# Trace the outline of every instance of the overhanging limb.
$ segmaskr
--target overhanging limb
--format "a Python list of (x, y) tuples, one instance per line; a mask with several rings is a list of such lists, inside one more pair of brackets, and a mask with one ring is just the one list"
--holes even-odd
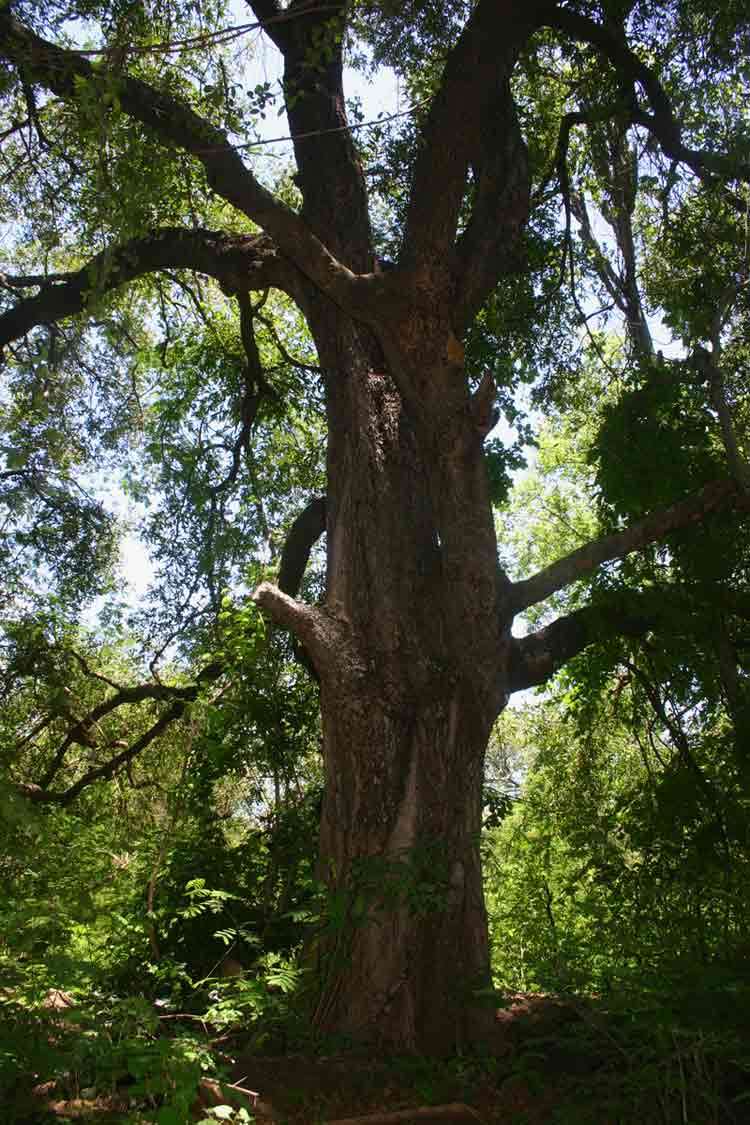
[(228, 288), (251, 289), (273, 287), (284, 290), (294, 297), (299, 285), (299, 276), (291, 265), (279, 255), (271, 239), (266, 236), (231, 235), (205, 229), (167, 228), (156, 229), (146, 235), (110, 247), (93, 257), (80, 270), (46, 281), (42, 278), (23, 279), (41, 288), (37, 294), (23, 298), (0, 316), (0, 349), (40, 324), (50, 324), (89, 310), (102, 295), (149, 273), (166, 269), (189, 269), (212, 277)]
[(515, 614), (545, 599), (579, 579), (589, 575), (606, 562), (623, 557), (652, 543), (660, 541), (671, 532), (700, 523), (709, 516), (720, 511), (750, 511), (750, 498), (739, 487), (736, 481), (729, 479), (721, 479), (710, 482), (697, 492), (665, 508), (655, 511), (624, 529), (593, 541), (572, 552), (529, 578), (513, 583), (507, 594), (510, 611)]
[(658, 615), (655, 611), (653, 600), (635, 594), (627, 597), (620, 595), (614, 603), (590, 605), (577, 610), (522, 638), (514, 639), (510, 652), (509, 669), (509, 693), (544, 684), (567, 662), (590, 645), (617, 636), (642, 637), (658, 623)]

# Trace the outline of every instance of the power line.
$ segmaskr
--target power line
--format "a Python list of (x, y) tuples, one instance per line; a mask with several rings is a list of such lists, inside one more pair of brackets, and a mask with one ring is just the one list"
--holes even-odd
[[(425, 99), (416, 103), (404, 110), (367, 121), (354, 124), (309, 131), (302, 133), (285, 135), (232, 146), (237, 151), (248, 150), (275, 143), (290, 142), (344, 132), (352, 132), (382, 124), (410, 115), (429, 103), (430, 99)], [(216, 147), (202, 148), (196, 151), (203, 153), (221, 150), (217, 145)]]

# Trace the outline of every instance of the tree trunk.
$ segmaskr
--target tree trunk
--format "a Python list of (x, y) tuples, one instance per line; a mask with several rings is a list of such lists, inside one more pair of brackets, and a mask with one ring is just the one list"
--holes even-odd
[[(418, 134), (394, 271), (378, 272), (365, 171), (347, 121), (342, 77), (348, 6), (338, 0), (248, 0), (258, 20), (284, 56), (284, 87), (303, 208), (292, 210), (258, 181), (223, 131), (169, 93), (128, 73), (127, 58), (99, 63), (38, 36), (1, 5), (0, 50), (29, 91), (37, 85), (86, 115), (91, 98), (117, 91), (117, 110), (203, 165), (210, 189), (265, 233), (256, 236), (162, 227), (108, 248), (75, 273), (58, 275), (0, 315), (0, 346), (73, 313), (92, 314), (94, 297), (156, 269), (194, 269), (216, 278), (239, 301), (249, 373), (261, 389), (249, 291), (278, 286), (301, 307), (315, 340), (325, 380), (328, 412), (327, 595), (324, 607), (310, 606), (265, 582), (254, 592), (258, 604), (305, 645), (321, 680), (326, 788), (321, 835), (321, 864), (331, 890), (330, 928), (319, 948), (323, 983), (317, 1017), (320, 1026), (405, 1047), (446, 1052), (481, 1035), (482, 1011), (474, 994), (488, 977), (487, 937), (478, 856), (483, 758), (487, 737), (509, 691), (543, 683), (574, 654), (608, 634), (643, 636), (659, 620), (653, 597), (597, 599), (514, 643), (510, 619), (601, 566), (726, 508), (747, 511), (750, 501), (744, 475), (706, 483), (700, 491), (582, 547), (516, 584), (500, 576), (482, 449), (496, 387), (488, 374), (471, 395), (460, 341), (498, 283), (524, 270), (524, 233), (532, 201), (529, 158), (513, 98), (512, 73), (535, 31), (547, 26), (590, 45), (605, 56), (627, 90), (637, 86), (648, 102), (624, 106), (674, 162), (684, 161), (704, 183), (739, 171), (728, 155), (688, 150), (661, 83), (615, 29), (559, 5), (476, 0), (433, 73), (437, 84), (427, 109), (413, 118)], [(130, 745), (59, 793), (48, 788), (52, 775), (20, 789), (31, 800), (68, 805), (87, 786), (124, 768), (183, 711), (221, 664), (202, 669), (192, 687), (168, 687), (158, 682), (115, 691), (106, 712), (137, 699), (172, 700), (151, 727)], [(603, 280), (627, 317), (640, 351), (651, 349), (635, 284), (631, 223), (634, 181), (623, 147), (612, 169), (619, 202), (613, 216), (627, 267), (621, 279), (603, 265)], [(84, 724), (75, 724), (58, 754), (85, 737)], [(565, 152), (558, 144), (561, 183)]]
[[(331, 893), (329, 926), (319, 947), (322, 987), (315, 1020), (320, 1028), (409, 1049), (446, 1053), (478, 1040), (492, 1019), (488, 998), (476, 994), (489, 984), (488, 940), (479, 855), (484, 755), (491, 727), (505, 700), (497, 671), (501, 642), (495, 541), (478, 429), (464, 379), (456, 380), (455, 364), (429, 360), (430, 342), (423, 338), (420, 354), (428, 360), (423, 383), (432, 383), (444, 424), (420, 431), (418, 411), (406, 408), (389, 374), (373, 369), (380, 350), (354, 325), (337, 316), (318, 339), (323, 367), (340, 375), (329, 381), (328, 613), (347, 640), (316, 659), (321, 685), (326, 783), (321, 832), (321, 869)], [(435, 429), (440, 435), (440, 458), (434, 443)], [(396, 362), (410, 362), (405, 349)], [(464, 389), (457, 397), (448, 384)]]
[(402, 1048), (442, 1054), (477, 1042), (486, 1030), (491, 1011), (486, 997), (476, 995), (489, 984), (488, 943), (479, 854), (483, 760), (489, 725), (473, 712), (470, 699), (436, 680), (433, 693), (397, 711), (385, 696), (385, 685), (375, 679), (355, 696), (352, 684), (324, 690), (323, 700), (326, 788), (321, 831), (321, 859), (332, 896), (330, 929), (321, 948), (322, 991), (316, 1014), (317, 1026)]
[[(468, 163), (487, 149), (487, 198), (504, 199), (508, 168), (495, 168), (497, 146), (493, 123), (513, 116), (507, 77), (514, 53), (527, 34), (503, 18), (504, 51), (486, 47), (497, 24), (493, 15), (464, 36), (448, 78), (456, 108), (468, 94), (474, 109), (456, 158), (451, 149), (450, 190), (434, 198), (419, 185), (442, 173), (446, 153), (440, 121), (451, 105), (439, 103), (433, 124), (437, 169), (417, 171), (402, 255), (403, 284), (396, 288), (378, 283), (365, 177), (346, 121), (340, 40), (329, 40), (325, 64), (310, 68), (311, 31), (328, 35), (329, 8), (312, 3), (305, 18), (270, 30), (285, 59), (285, 90), (306, 222), (341, 263), (366, 278), (367, 302), (353, 317), (318, 284), (301, 283), (300, 299), (323, 370), (328, 401), (327, 596), (322, 611), (261, 591), (261, 602), (304, 643), (320, 677), (326, 786), (321, 831), (321, 869), (331, 891), (330, 931), (319, 946), (322, 986), (316, 1021), (321, 1027), (406, 1048), (446, 1052), (477, 1038), (491, 1010), (475, 1003), (475, 991), (489, 982), (488, 940), (478, 851), (484, 754), (492, 724), (505, 700), (498, 668), (510, 632), (501, 625), (496, 543), (482, 450), (487, 426), (471, 397), (451, 317), (456, 313), (453, 268), (470, 272), (478, 251), (473, 227), (458, 264), (451, 256)], [(496, 205), (490, 220), (492, 256), (510, 237)], [(516, 228), (526, 212), (511, 205)], [(474, 90), (480, 71), (488, 88)]]

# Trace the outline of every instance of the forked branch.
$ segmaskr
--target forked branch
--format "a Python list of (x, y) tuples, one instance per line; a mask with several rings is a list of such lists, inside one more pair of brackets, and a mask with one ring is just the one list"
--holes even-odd
[(204, 165), (209, 184), (222, 197), (265, 230), (289, 259), (326, 294), (344, 307), (360, 303), (364, 283), (337, 260), (301, 217), (263, 187), (245, 164), (222, 130), (195, 112), (190, 106), (137, 78), (100, 69), (78, 52), (62, 48), (38, 36), (22, 24), (6, 9), (0, 13), (0, 56), (17, 66), (24, 81), (43, 85), (63, 99), (76, 103), (82, 82), (94, 94), (116, 96), (121, 110), (148, 128), (163, 142), (188, 152)]
[(171, 705), (135, 742), (101, 765), (88, 770), (72, 785), (64, 791), (53, 791), (34, 784), (22, 783), (17, 786), (18, 792), (34, 803), (54, 804), (64, 807), (72, 803), (84, 789), (97, 781), (110, 779), (127, 766), (177, 719), (182, 715), (187, 704), (181, 699)]
[[(523, 6), (506, 0), (479, 0), (448, 58), (424, 128), (423, 146), (417, 158), (400, 264), (421, 271), (434, 271), (438, 262), (447, 263), (451, 254), (470, 165), (478, 170), (479, 190), (474, 224), (463, 243), (462, 253), (468, 314), (486, 283), (486, 278), (473, 275), (478, 252), (488, 252), (488, 220), (498, 204), (491, 199), (491, 191), (498, 188), (501, 196), (510, 189), (511, 165), (503, 167), (508, 158), (523, 155), (508, 82), (516, 58), (540, 19), (543, 5), (532, 0)], [(519, 219), (528, 203), (528, 191), (525, 200), (520, 199)], [(520, 197), (524, 195), (524, 184), (519, 185)], [(506, 151), (510, 137), (512, 152)]]
[[(111, 778), (125, 768), (162, 733), (176, 719), (180, 717), (191, 702), (195, 701), (203, 687), (216, 681), (223, 673), (223, 666), (217, 662), (207, 665), (198, 675), (193, 683), (184, 685), (167, 685), (154, 680), (135, 685), (119, 685), (96, 673), (84, 658), (75, 653), (86, 675), (104, 682), (115, 691), (79, 718), (70, 713), (65, 715), (70, 726), (39, 783), (21, 783), (16, 788), (33, 802), (62, 805), (70, 804), (83, 790), (98, 780)], [(122, 740), (107, 741), (100, 729), (101, 721), (120, 708), (149, 701), (155, 703), (166, 702), (168, 706), (150, 727), (131, 744), (124, 744)], [(75, 744), (103, 754), (119, 747), (122, 751), (88, 770), (73, 784), (64, 790), (55, 790), (50, 787), (64, 765), (69, 751)], [(35, 736), (51, 724), (51, 718), (35, 727)]]
[(558, 29), (597, 48), (609, 61), (623, 80), (633, 86), (640, 85), (648, 97), (652, 112), (648, 113), (638, 107), (636, 101), (630, 111), (631, 122), (644, 127), (655, 137), (665, 154), (673, 160), (686, 164), (699, 179), (710, 181), (717, 178), (750, 180), (750, 163), (727, 153), (691, 149), (684, 144), (680, 127), (666, 92), (654, 71), (637, 56), (624, 39), (616, 34), (608, 27), (566, 8), (555, 7), (545, 20), (548, 26)]

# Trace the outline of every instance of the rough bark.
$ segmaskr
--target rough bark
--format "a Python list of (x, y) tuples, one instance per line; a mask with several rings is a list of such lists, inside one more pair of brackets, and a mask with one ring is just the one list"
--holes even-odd
[[(326, 383), (328, 420), (327, 593), (325, 608), (306, 607), (267, 587), (256, 594), (261, 605), (304, 644), (320, 679), (326, 783), (319, 860), (333, 899), (343, 904), (342, 925), (318, 947), (322, 987), (315, 1017), (320, 1027), (412, 1048), (447, 1050), (477, 1038), (485, 1009), (472, 1005), (472, 989), (487, 983), (489, 961), (478, 849), (483, 761), (488, 734), (503, 699), (495, 676), (476, 677), (476, 659), (496, 658), (499, 639), (495, 543), (482, 460), (481, 441), (462, 371), (462, 352), (450, 325), (444, 278), (422, 276), (417, 287), (396, 270), (388, 314), (371, 317), (367, 328), (311, 287), (303, 300)], [(318, 237), (354, 272), (370, 271), (374, 258), (361, 168), (349, 134), (331, 131), (311, 142), (301, 138), (295, 145), (305, 216)], [(340, 55), (333, 53), (308, 96), (294, 100), (289, 116), (292, 135), (333, 129), (344, 121)], [(309, 81), (305, 68), (306, 21), (273, 32), (284, 55), (286, 89), (298, 90)], [(477, 563), (469, 567), (457, 541), (465, 531), (477, 545)], [(331, 18), (331, 5), (311, 6), (310, 25)], [(271, 4), (254, 4), (259, 19), (274, 13)]]
[[(476, 1040), (492, 1013), (473, 993), (488, 982), (488, 947), (478, 850), (484, 753), (491, 726), (504, 701), (496, 660), (502, 644), (495, 546), (481, 452), (482, 433), (465, 390), (457, 416), (446, 411), (440, 459), (434, 434), (413, 421), (391, 377), (372, 367), (373, 344), (340, 316), (336, 335), (318, 339), (323, 370), (348, 370), (348, 379), (329, 383), (328, 589), (325, 609), (306, 606), (267, 586), (257, 592), (260, 605), (304, 643), (320, 677), (326, 786), (321, 829), (321, 867), (333, 894), (344, 903), (344, 925), (320, 947), (323, 988), (315, 1018), (320, 1026), (413, 1048), (444, 1050)], [(450, 399), (456, 370), (437, 357), (422, 378), (440, 384), (439, 394)], [(399, 361), (406, 378), (417, 378), (408, 350), (416, 327), (404, 337)], [(468, 540), (475, 547), (470, 563), (460, 545)]]
[(423, 1050), (445, 1051), (480, 1041), (490, 1012), (474, 993), (489, 983), (489, 958), (478, 846), (484, 749), (492, 722), (474, 715), (470, 699), (455, 687), (451, 696), (428, 700), (383, 699), (382, 689), (373, 676), (366, 691), (361, 684), (326, 684), (323, 691), (327, 778), (321, 835), (321, 862), (332, 893), (343, 897), (343, 926), (321, 945), (323, 986), (315, 1018), (319, 1027)]

